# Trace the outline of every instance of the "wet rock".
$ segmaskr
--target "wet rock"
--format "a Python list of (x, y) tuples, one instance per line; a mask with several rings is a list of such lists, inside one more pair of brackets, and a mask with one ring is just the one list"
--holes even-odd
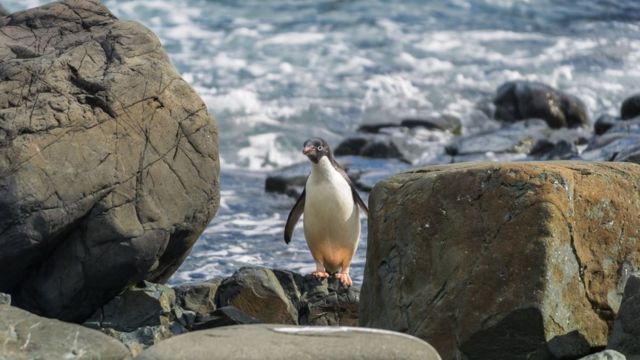
[(634, 161), (635, 155), (640, 147), (640, 118), (629, 120), (616, 122), (607, 132), (597, 137), (594, 137), (589, 144), (581, 154), (580, 158), (587, 160), (626, 161)]
[(589, 119), (585, 105), (577, 97), (559, 91), (545, 84), (526, 81), (510, 81), (500, 86), (497, 90), (494, 102), (496, 108), (495, 115), (496, 119), (508, 122), (514, 122), (527, 119), (537, 118), (545, 120), (551, 128), (572, 127), (584, 126), (589, 124)]
[(546, 139), (539, 139), (533, 146), (528, 155), (538, 160), (561, 160), (570, 159), (576, 156), (578, 153), (577, 149), (575, 145), (564, 140), (561, 140), (555, 143)]
[(262, 322), (284, 324), (298, 324), (298, 310), (287, 295), (275, 274), (269, 268), (243, 267), (237, 271), (229, 278), (224, 279), (220, 285), (216, 297), (216, 306), (221, 307), (231, 305)]
[(609, 329), (619, 304), (618, 285), (621, 280), (620, 264), (627, 262), (631, 270), (640, 268), (640, 245), (636, 240), (640, 234), (640, 195), (636, 190), (640, 185), (640, 165), (625, 163), (554, 162), (530, 163), (479, 163), (429, 167), (401, 173), (377, 184), (370, 195), (369, 235), (365, 273), (360, 301), (360, 325), (402, 331), (430, 341), (444, 358), (510, 359), (531, 358), (546, 359), (558, 355), (573, 359), (583, 355), (586, 350), (605, 346)]
[(621, 119), (624, 120), (632, 119), (632, 118), (640, 116), (640, 94), (636, 94), (624, 100), (621, 106)]
[(626, 360), (627, 358), (622, 354), (614, 350), (605, 350), (600, 352), (589, 355), (582, 358), (579, 359), (581, 360)]
[(338, 145), (333, 153), (337, 156), (352, 155), (358, 155), (371, 158), (394, 159), (403, 159), (403, 155), (398, 148), (390, 138), (377, 136), (379, 137), (362, 137), (348, 138)]
[(85, 326), (100, 330), (124, 343), (135, 356), (146, 348), (172, 336), (186, 332), (188, 327), (194, 322), (195, 314), (190, 315), (176, 304), (176, 296), (174, 290), (168, 286), (146, 282), (142, 282), (130, 288), (99, 309), (93, 316), (84, 323)]
[(46, 318), (35, 315), (21, 309), (7, 305), (0, 305), (0, 343), (4, 345), (0, 351), (0, 359), (94, 359), (117, 360), (130, 359), (131, 355), (125, 346), (116, 340), (98, 331), (75, 324), (66, 323), (53, 319)]
[(605, 114), (599, 117), (594, 124), (594, 131), (596, 135), (601, 135), (605, 133), (617, 123), (620, 119), (614, 116)]
[(80, 322), (128, 286), (145, 279), (163, 283), (176, 270), (214, 214), (219, 203), (217, 128), (204, 103), (173, 67), (156, 36), (137, 22), (117, 20), (98, 0), (65, 0), (0, 18), (0, 152), (0, 290), (11, 294), (16, 305), (50, 317)]
[(427, 129), (441, 130), (445, 131), (446, 130), (453, 132), (455, 134), (460, 134), (462, 126), (460, 118), (450, 115), (442, 115), (440, 116), (430, 116), (422, 118), (406, 119), (402, 120), (400, 124), (401, 126), (406, 127), (410, 129), (419, 128), (419, 127)]
[(638, 321), (638, 314), (640, 310), (640, 276), (634, 274), (629, 277), (624, 288), (624, 293), (620, 307), (612, 329), (607, 348), (618, 351), (626, 356), (631, 358), (640, 357), (640, 324)]
[(373, 329), (324, 327), (303, 327), (260, 324), (233, 326), (195, 332), (165, 341), (145, 351), (136, 358), (141, 360), (186, 359), (200, 360), (231, 359), (237, 358), (262, 360), (291, 359), (323, 360), (328, 359), (362, 360), (369, 359), (441, 360), (441, 358), (431, 345), (419, 339), (395, 332)]

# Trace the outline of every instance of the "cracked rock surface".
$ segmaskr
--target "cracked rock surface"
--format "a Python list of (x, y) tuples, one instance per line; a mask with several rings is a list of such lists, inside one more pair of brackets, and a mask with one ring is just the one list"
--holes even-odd
[(369, 235), (366, 266), (360, 305), (359, 325), (402, 331), (429, 341), (444, 358), (485, 359), (535, 359), (578, 358), (606, 345), (608, 333), (620, 304), (622, 274), (635, 271), (640, 267), (640, 217), (640, 165), (628, 163), (561, 162), (473, 163), (429, 167), (399, 174), (377, 184), (370, 195)]
[(36, 313), (71, 321), (82, 321), (129, 284), (145, 280), (164, 282), (176, 270), (216, 211), (219, 203), (217, 125), (196, 93), (177, 73), (154, 34), (136, 22), (118, 20), (97, 0), (65, 0), (0, 18), (0, 291), (11, 293), (14, 304)]
[(72, 324), (37, 316), (21, 309), (7, 305), (0, 305), (0, 342), (2, 346), (1, 359), (90, 359), (119, 360), (130, 359), (130, 354), (127, 348), (118, 341), (96, 330), (89, 329), (80, 325)]

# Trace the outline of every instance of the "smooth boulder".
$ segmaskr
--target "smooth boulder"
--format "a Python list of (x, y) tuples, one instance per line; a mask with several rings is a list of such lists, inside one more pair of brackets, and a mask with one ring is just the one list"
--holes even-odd
[(585, 126), (589, 124), (589, 118), (586, 107), (580, 99), (572, 95), (557, 90), (543, 83), (524, 81), (512, 81), (502, 84), (497, 90), (494, 98), (495, 110), (495, 118), (502, 121), (511, 122), (536, 118), (545, 120), (551, 128), (574, 127)]
[(613, 326), (613, 328), (609, 338), (608, 349), (616, 350), (628, 357), (640, 357), (640, 324), (638, 320), (638, 315), (640, 312), (640, 276), (633, 274), (629, 278), (624, 289), (624, 293), (621, 305)]
[(7, 305), (0, 305), (0, 344), (4, 344), (0, 350), (0, 359), (88, 359), (119, 360), (130, 359), (131, 355), (125, 346), (118, 341), (98, 331), (74, 324), (66, 323), (57, 320), (40, 317), (18, 308)]
[(634, 118), (640, 116), (640, 94), (635, 94), (624, 100), (621, 106), (620, 112), (622, 120), (626, 120)]
[(138, 23), (118, 20), (97, 0), (65, 0), (0, 18), (0, 203), (0, 290), (11, 294), (16, 305), (39, 314), (80, 323), (128, 285), (144, 280), (163, 282), (176, 270), (216, 211), (219, 204), (217, 126), (201, 99), (176, 71), (153, 33)]
[(640, 217), (640, 165), (628, 163), (599, 163), (560, 161), (521, 163), (474, 163), (427, 167), (399, 174), (377, 184), (370, 195), (369, 233), (366, 265), (360, 304), (360, 325), (402, 331), (429, 341), (446, 358), (489, 359), (543, 359), (580, 357), (606, 345), (609, 329), (620, 304), (621, 295), (618, 289), (623, 263), (637, 269), (640, 265)]
[(136, 360), (205, 360), (225, 359), (264, 360), (289, 359), (324, 360), (328, 359), (337, 360), (389, 360), (393, 359), (412, 360), (440, 360), (438, 353), (427, 343), (419, 339), (402, 334), (386, 331), (348, 327), (324, 327), (320, 326), (306, 327), (258, 324), (233, 326), (196, 332), (176, 337), (152, 347), (139, 355)]

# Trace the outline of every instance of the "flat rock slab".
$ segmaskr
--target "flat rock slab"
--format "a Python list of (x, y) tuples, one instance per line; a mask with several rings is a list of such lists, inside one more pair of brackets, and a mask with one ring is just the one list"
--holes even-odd
[(57, 320), (40, 317), (18, 308), (6, 305), (0, 305), (0, 342), (3, 346), (0, 352), (0, 359), (90, 359), (115, 360), (130, 359), (130, 354), (126, 347), (118, 341), (98, 331), (74, 324), (66, 323)]
[(11, 294), (15, 305), (39, 314), (80, 323), (128, 285), (144, 280), (165, 282), (178, 267), (216, 211), (219, 204), (217, 126), (202, 100), (175, 70), (155, 35), (139, 23), (119, 20), (98, 0), (63, 0), (0, 18), (0, 191), (0, 291)]
[(413, 360), (437, 360), (441, 359), (431, 345), (417, 338), (403, 334), (389, 331), (351, 327), (307, 327), (259, 324), (255, 325), (242, 325), (199, 331), (175, 337), (152, 347), (140, 354), (136, 359), (141, 360), (211, 360), (220, 359), (271, 360), (290, 359), (313, 360), (359, 360), (394, 359)]
[(430, 342), (446, 358), (485, 359), (533, 359), (578, 358), (606, 345), (609, 330), (620, 305), (622, 274), (640, 269), (640, 165), (628, 163), (559, 162), (505, 163), (471, 163), (423, 168), (399, 174), (377, 184), (370, 195), (369, 234), (365, 274), (360, 301), (360, 325), (406, 332)]

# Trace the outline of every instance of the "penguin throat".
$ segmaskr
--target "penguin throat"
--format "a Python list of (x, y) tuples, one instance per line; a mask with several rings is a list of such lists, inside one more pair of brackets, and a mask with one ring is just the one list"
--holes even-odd
[(327, 156), (322, 156), (318, 161), (313, 163), (312, 167), (312, 171), (314, 171), (318, 172), (322, 174), (328, 174), (333, 171), (335, 171), (333, 165)]

